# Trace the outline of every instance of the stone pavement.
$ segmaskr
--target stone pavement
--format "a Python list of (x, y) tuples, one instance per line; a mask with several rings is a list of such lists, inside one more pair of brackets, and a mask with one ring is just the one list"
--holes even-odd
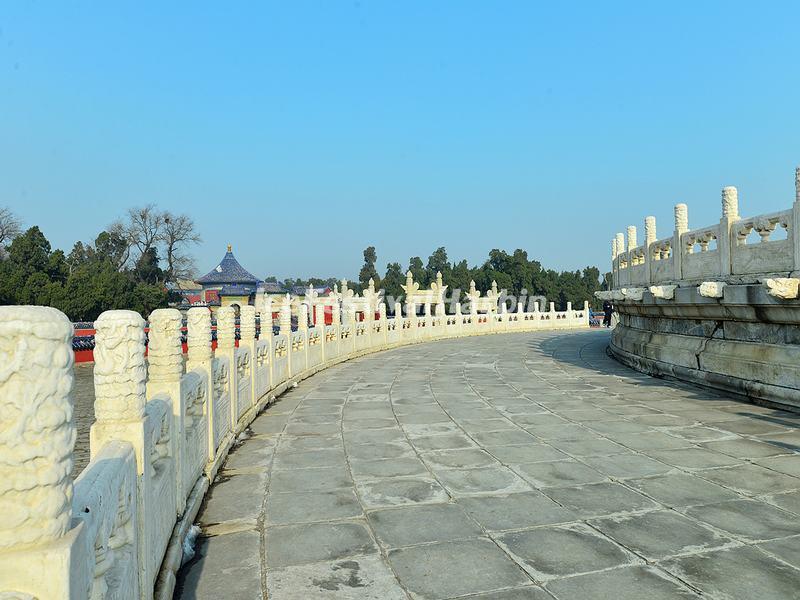
[(739, 402), (697, 388), (650, 378), (625, 368), (606, 356), (607, 331), (497, 335), (429, 343), (376, 354), (336, 366), (300, 383), (254, 421), (248, 437), (230, 455), (198, 518), (203, 529), (196, 557), (181, 570), (176, 598), (303, 600), (321, 598), (389, 600), (411, 598), (653, 600), (703, 597), (733, 599), (800, 598), (800, 416)]

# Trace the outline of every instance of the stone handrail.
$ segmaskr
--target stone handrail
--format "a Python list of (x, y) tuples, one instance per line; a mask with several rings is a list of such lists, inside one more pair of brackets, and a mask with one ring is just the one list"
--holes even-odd
[(794, 410), (800, 409), (800, 348), (797, 344), (797, 332), (800, 325), (800, 235), (800, 167), (795, 172), (795, 200), (790, 209), (748, 218), (739, 217), (737, 188), (727, 187), (722, 190), (722, 214), (718, 224), (689, 230), (687, 205), (676, 205), (673, 237), (657, 240), (654, 217), (647, 217), (644, 264), (636, 263), (635, 227), (628, 227), (628, 249), (624, 249), (625, 237), (618, 233), (612, 243), (613, 289), (595, 293), (598, 298), (612, 301), (620, 319), (611, 336), (610, 351), (624, 364), (654, 375), (669, 376), (746, 396), (754, 401)]
[[(719, 223), (691, 230), (688, 226), (688, 210), (685, 204), (675, 205), (675, 227), (672, 237), (657, 240), (655, 217), (647, 217), (645, 221), (646, 240), (644, 245), (637, 247), (635, 226), (627, 227), (627, 245), (624, 234), (618, 233), (612, 241), (612, 278), (614, 290), (670, 284), (696, 284), (706, 281), (766, 282), (767, 279), (795, 278), (800, 272), (800, 237), (796, 233), (800, 227), (800, 167), (795, 172), (795, 201), (790, 209), (743, 219), (739, 216), (738, 193), (736, 187), (727, 187), (722, 190), (722, 213)], [(601, 298), (614, 299), (615, 295), (600, 293)]]
[(53, 308), (25, 306), (0, 307), (0, 504), (4, 517), (0, 529), (0, 597), (19, 599), (165, 599), (171, 597), (182, 556), (182, 545), (209, 486), (234, 441), (262, 409), (295, 382), (340, 361), (389, 348), (432, 340), (484, 334), (589, 327), (588, 301), (582, 309), (540, 312), (537, 305), (532, 312), (462, 313), (458, 304), (454, 315), (417, 315), (413, 302), (405, 314), (388, 320), (385, 305), (378, 306), (379, 317), (340, 323), (338, 302), (333, 308), (334, 323), (309, 325), (306, 307), (300, 308), (299, 330), (292, 332), (288, 303), (281, 308), (281, 333), (274, 336), (268, 327), (255, 339), (255, 307), (242, 307), (239, 346), (235, 345), (233, 307), (218, 309), (218, 347), (212, 352), (210, 314), (206, 308), (190, 308), (187, 317), (187, 359), (183, 362), (180, 342), (181, 314), (176, 309), (160, 309), (151, 313), (148, 364), (145, 360), (144, 319), (131, 311), (109, 311), (98, 317), (95, 356), (95, 421), (90, 434), (90, 462), (74, 482), (71, 477), (75, 428), (72, 418), (73, 356), (71, 346), (72, 327), (64, 315)]

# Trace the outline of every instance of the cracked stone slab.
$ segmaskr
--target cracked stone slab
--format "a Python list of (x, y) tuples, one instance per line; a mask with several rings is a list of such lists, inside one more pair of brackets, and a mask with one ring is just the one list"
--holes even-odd
[(363, 516), (362, 509), (352, 489), (340, 489), (332, 491), (299, 492), (270, 494), (266, 504), (266, 520), (268, 524), (285, 524), (335, 520)]
[(693, 518), (717, 528), (745, 541), (752, 542), (763, 541), (800, 534), (800, 521), (797, 516), (768, 504), (751, 500), (743, 499), (689, 508), (684, 512)]
[(195, 546), (196, 553), (194, 558), (182, 568), (177, 579), (175, 597), (195, 598), (201, 600), (216, 600), (220, 598), (262, 598), (260, 567), (260, 534), (256, 531), (242, 531), (210, 537), (200, 537)]
[(352, 556), (339, 560), (292, 566), (268, 570), (266, 576), (268, 597), (283, 600), (308, 600), (312, 598), (322, 600), (405, 600), (407, 596), (380, 555)]
[(662, 563), (663, 568), (712, 597), (728, 600), (781, 600), (797, 597), (797, 588), (800, 572), (753, 547), (746, 546), (727, 550), (723, 550), (674, 559)]
[(739, 545), (735, 541), (673, 511), (656, 511), (639, 514), (622, 516), (615, 518), (594, 520), (589, 523), (615, 541), (650, 560), (659, 560), (677, 555), (701, 552), (729, 545)]
[(450, 501), (447, 493), (435, 479), (428, 477), (395, 477), (371, 480), (362, 480), (357, 483), (358, 493), (365, 508), (372, 508), (427, 503), (442, 503)]
[(244, 519), (255, 520), (259, 516), (268, 479), (267, 472), (258, 473), (224, 474), (219, 475), (205, 497), (198, 520), (201, 525), (215, 524), (227, 521)]
[(456, 495), (487, 494), (505, 494), (532, 490), (531, 486), (515, 473), (506, 467), (497, 466), (485, 468), (444, 470), (437, 473), (438, 478), (451, 494)]
[(555, 487), (565, 487), (607, 481), (607, 476), (600, 472), (586, 465), (573, 460), (514, 465), (513, 469), (522, 477), (536, 488)]
[(477, 448), (467, 448), (465, 449), (457, 449), (426, 452), (421, 455), (422, 459), (434, 469), (452, 469), (475, 468), (495, 465), (499, 465), (498, 461), (484, 450)]
[(383, 545), (393, 548), (432, 542), (440, 542), (482, 536), (482, 530), (467, 515), (461, 507), (455, 504), (438, 504), (436, 505), (412, 506), (371, 511), (368, 515), (368, 519), (378, 539)]
[(497, 537), (498, 542), (536, 581), (545, 582), (553, 579), (628, 565), (641, 564), (641, 560), (610, 539), (584, 524), (575, 523), (565, 525), (540, 527), (535, 529), (504, 534)]
[(519, 529), (544, 525), (563, 523), (577, 520), (577, 516), (569, 510), (561, 506), (546, 496), (538, 492), (512, 494), (503, 496), (476, 496), (459, 498), (457, 502), (478, 522), (486, 529), (492, 531)]
[(545, 587), (559, 599), (626, 600), (682, 600), (695, 599), (701, 597), (688, 588), (662, 571), (650, 566), (634, 566), (610, 570), (553, 581)]
[(530, 580), (518, 566), (490, 540), (482, 538), (472, 540), (438, 543), (399, 549), (390, 552), (388, 556), (390, 564), (401, 582), (416, 598), (433, 600), (454, 597), (472, 593), (486, 592), (529, 584)]
[(269, 568), (297, 565), (305, 563), (338, 560), (355, 555), (372, 554), (379, 552), (366, 528), (362, 523), (346, 522), (342, 523), (319, 523), (268, 527), (266, 535), (266, 561)]
[(642, 495), (618, 483), (608, 482), (573, 487), (555, 488), (546, 488), (546, 495), (583, 518), (657, 509), (659, 505)]
[(692, 475), (680, 473), (671, 473), (666, 475), (627, 481), (628, 485), (669, 507), (681, 507), (718, 502), (738, 498), (737, 494), (731, 490)]

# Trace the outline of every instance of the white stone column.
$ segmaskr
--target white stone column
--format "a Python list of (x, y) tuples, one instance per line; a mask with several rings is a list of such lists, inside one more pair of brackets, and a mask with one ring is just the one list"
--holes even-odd
[(394, 311), (395, 331), (397, 332), (396, 336), (401, 337), (402, 335), (403, 320), (402, 304), (399, 302), (394, 302)]
[(229, 389), (230, 415), (231, 431), (235, 431), (238, 419), (238, 372), (236, 363), (235, 332), (235, 308), (229, 307), (220, 307), (217, 311), (217, 339), (216, 356), (227, 361), (229, 377), (228, 381)]
[(684, 250), (682, 239), (682, 235), (689, 230), (688, 217), (688, 208), (686, 204), (680, 203), (674, 206), (675, 228), (673, 238), (672, 250), (673, 266), (673, 279), (676, 281), (682, 279), (682, 266)]
[(162, 397), (169, 403), (172, 416), (172, 433), (170, 437), (171, 453), (175, 461), (176, 485), (176, 507), (178, 514), (182, 514), (188, 490), (183, 489), (184, 470), (185, 464), (184, 431), (185, 405), (181, 391), (181, 379), (184, 373), (181, 340), (182, 317), (178, 309), (155, 309), (150, 315), (149, 322), (147, 398)]
[(279, 313), (279, 334), (287, 336), (287, 343), (291, 343), (291, 308), (289, 295), (287, 294), (281, 305)]
[(256, 371), (256, 322), (255, 317), (256, 311), (254, 306), (250, 305), (245, 305), (240, 308), (240, 331), (239, 352), (248, 351), (248, 356), (249, 368), (247, 369), (250, 379), (250, 399), (239, 398), (240, 403), (246, 403), (252, 406), (256, 406), (258, 399), (256, 395), (257, 384)]
[(652, 283), (652, 254), (651, 245), (657, 240), (656, 231), (656, 220), (654, 216), (649, 216), (645, 218), (645, 267), (646, 277), (645, 281), (648, 283)]
[(625, 238), (623, 233), (618, 232), (615, 237), (616, 241), (617, 252), (616, 271), (615, 287), (620, 287), (627, 282), (624, 281), (624, 275), (628, 272), (623, 272), (619, 264), (621, 260), (625, 260), (625, 255), (627, 255), (625, 247)]
[(138, 571), (142, 589), (148, 589), (156, 577), (149, 566), (153, 563), (152, 554), (157, 551), (152, 546), (154, 541), (146, 533), (150, 521), (156, 513), (151, 491), (152, 485), (151, 448), (153, 441), (147, 433), (145, 418), (146, 392), (145, 343), (144, 320), (137, 312), (124, 310), (113, 310), (102, 313), (95, 322), (94, 376), (95, 396), (95, 422), (90, 429), (90, 455), (93, 460), (106, 443), (120, 441), (130, 442), (136, 458), (137, 478), (137, 492), (136, 537), (138, 541)]
[(309, 315), (308, 310), (308, 306), (304, 303), (300, 303), (298, 310), (298, 330), (303, 332), (307, 332), (309, 323), (308, 324)]
[(3, 364), (0, 382), (0, 437), (0, 509), (4, 517), (0, 523), (0, 551), (18, 546), (46, 544), (60, 539), (69, 529), (71, 513), (73, 452), (75, 437), (72, 400), (73, 378), (72, 325), (62, 313), (53, 308), (29, 306), (2, 306), (0, 310), (0, 335)]
[(731, 232), (734, 223), (739, 221), (738, 202), (738, 192), (736, 187), (728, 186), (722, 189), (722, 217), (720, 221), (719, 232), (719, 238), (717, 241), (717, 245), (720, 262), (720, 275), (724, 277), (732, 274), (732, 258), (731, 253), (732, 249)]
[(206, 381), (206, 403), (205, 410), (207, 426), (207, 457), (209, 461), (213, 460), (216, 452), (214, 440), (214, 407), (217, 401), (214, 396), (213, 373), (213, 355), (211, 343), (211, 313), (206, 307), (191, 307), (187, 313), (187, 360), (186, 367), (187, 371), (201, 371)]
[(793, 241), (794, 271), (790, 276), (795, 277), (800, 276), (800, 166), (795, 169), (795, 199), (792, 210), (792, 229), (790, 234)]
[[(70, 528), (72, 509), (73, 484), (71, 476), (75, 438), (72, 401), (73, 377), (72, 327), (68, 319), (56, 309), (36, 306), (2, 306), (0, 310), (0, 353), (2, 357), (0, 384), (0, 512), (0, 588), (9, 599), (42, 598), (67, 598), (70, 583), (80, 579), (71, 567), (73, 552), (70, 541), (64, 539)], [(75, 560), (86, 559), (78, 552), (74, 552)]]

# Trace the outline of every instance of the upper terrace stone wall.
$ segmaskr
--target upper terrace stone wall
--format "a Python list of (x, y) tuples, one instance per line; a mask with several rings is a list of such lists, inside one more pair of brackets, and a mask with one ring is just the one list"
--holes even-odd
[(738, 193), (734, 186), (722, 189), (722, 213), (719, 223), (690, 230), (686, 204), (675, 205), (675, 229), (670, 237), (657, 239), (655, 218), (645, 218), (645, 242), (638, 245), (635, 226), (627, 227), (627, 238), (619, 232), (612, 241), (612, 290), (596, 293), (599, 298), (612, 301), (621, 319), (612, 336), (611, 351), (622, 361), (648, 373), (674, 376), (746, 395), (755, 400), (800, 408), (800, 304), (798, 293), (800, 277), (800, 167), (795, 172), (795, 199), (790, 209), (746, 218), (740, 216)]

